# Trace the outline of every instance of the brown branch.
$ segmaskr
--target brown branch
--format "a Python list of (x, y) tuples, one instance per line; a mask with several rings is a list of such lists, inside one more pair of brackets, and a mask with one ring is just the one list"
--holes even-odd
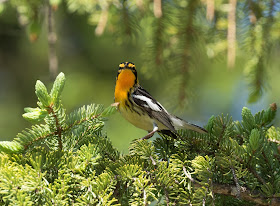
[(55, 20), (54, 20), (52, 7), (48, 1), (47, 10), (47, 21), (48, 31), (47, 35), (48, 41), (49, 55), (48, 53), (49, 69), (50, 75), (53, 80), (57, 75), (58, 73), (58, 62), (57, 58), (56, 49), (57, 36), (55, 30)]
[(236, 8), (237, 0), (229, 0), (229, 4), (228, 19), (228, 30), (227, 34), (228, 50), (227, 54), (228, 68), (231, 69), (233, 68), (235, 64), (236, 52)]
[(248, 0), (248, 4), (250, 12), (249, 17), (251, 23), (254, 24), (257, 22), (257, 18), (255, 13), (253, 4), (252, 0)]
[(275, 139), (269, 139), (271, 138), (267, 139), (269, 142), (273, 142), (279, 144), (280, 144), (280, 141)]
[[(260, 205), (274, 205), (276, 206), (278, 201), (278, 206), (280, 202), (280, 198), (278, 197), (264, 197), (260, 195), (257, 196), (254, 194), (248, 189), (244, 187), (241, 187), (240, 194), (240, 199), (247, 200), (245, 201), (250, 201), (256, 203)], [(237, 189), (236, 187), (232, 185), (228, 185), (216, 184), (214, 182), (213, 187), (214, 193), (219, 194), (231, 196), (236, 197), (237, 195)], [(269, 199), (273, 200), (271, 201), (277, 203), (275, 204), (269, 204), (267, 200)]]
[(140, 10), (141, 11), (145, 10), (144, 9), (143, 0), (136, 0), (136, 4), (137, 6)]
[(147, 199), (145, 188), (143, 190), (143, 197), (144, 201), (143, 205), (146, 206), (148, 205), (146, 198)]
[(95, 34), (98, 36), (101, 36), (104, 32), (107, 22), (108, 18), (108, 12), (109, 6), (107, 5), (105, 6), (103, 6), (99, 21), (97, 26), (95, 30)]
[(183, 167), (183, 171), (185, 175), (190, 181), (194, 183), (195, 181), (191, 176), (189, 173), (188, 174), (184, 165)]
[[(102, 113), (95, 115), (94, 115), (91, 117), (82, 119), (79, 121), (77, 121), (74, 123), (65, 128), (61, 128), (61, 133), (64, 132), (68, 131), (69, 130), (75, 126), (83, 123), (84, 122), (90, 120), (88, 119), (93, 119), (98, 118), (101, 114)], [(30, 143), (24, 145), (25, 150), (26, 150), (31, 146), (33, 142), (39, 141), (53, 135), (56, 135), (57, 133), (57, 131), (54, 132), (50, 133), (49, 133), (45, 135), (41, 136), (40, 136), (34, 140), (35, 141), (29, 142)]]
[(30, 147), (28, 146), (31, 146), (33, 142), (40, 141), (42, 139), (44, 139), (50, 136), (55, 134), (55, 132), (54, 132), (41, 136), (37, 137), (39, 138), (34, 139), (34, 141), (30, 142), (29, 143), (24, 145), (24, 149), (26, 150)]
[(244, 159), (239, 158), (241, 157), (235, 156), (235, 157), (240, 163), (246, 166), (246, 167), (249, 171), (250, 172), (252, 173), (257, 180), (263, 184), (266, 184), (265, 180), (260, 176), (259, 176), (255, 170), (250, 166), (250, 163), (252, 159), (252, 155), (250, 155), (249, 158), (248, 162), (246, 163), (242, 160)]
[[(256, 194), (245, 187), (240, 187), (240, 199), (247, 201), (253, 202), (260, 205), (269, 205), (276, 206), (280, 204), (280, 198), (278, 197), (266, 197), (259, 195), (261, 194)], [(228, 196), (237, 197), (238, 193), (238, 190), (235, 185), (231, 185), (223, 184), (213, 183), (213, 191), (211, 191), (215, 194), (225, 195)], [(199, 188), (197, 187), (202, 187), (202, 185), (200, 185), (197, 181), (194, 183), (194, 187)], [(271, 203), (269, 203), (269, 200), (271, 200)]]
[(58, 139), (58, 142), (60, 150), (64, 149), (63, 148), (62, 143), (62, 132), (63, 130), (60, 124), (57, 116), (53, 109), (53, 105), (50, 105), (48, 109), (49, 113), (54, 117), (56, 124), (56, 130), (54, 134), (57, 135)]
[(206, 190), (205, 195), (202, 200), (202, 205), (205, 206), (206, 202), (207, 194), (209, 190), (210, 185), (209, 184), (210, 180), (211, 182), (210, 178), (208, 178), (207, 183), (208, 186)]
[(265, 185), (266, 183), (264, 179), (260, 176), (259, 176), (255, 170), (256, 169), (254, 169), (250, 167), (248, 168), (251, 173), (256, 177), (258, 181)]
[[(211, 182), (211, 188), (213, 193), (223, 195), (236, 197), (243, 200), (253, 202), (260, 205), (270, 205), (275, 206), (280, 204), (280, 198), (278, 197), (265, 197), (259, 194), (256, 194), (256, 192), (250, 190), (245, 187), (241, 187), (238, 182), (238, 180), (236, 176), (234, 170), (234, 175), (236, 179), (237, 180), (234, 180), (236, 185), (223, 184), (215, 183)], [(183, 165), (183, 171), (187, 178), (192, 182), (194, 187), (197, 188), (204, 186), (202, 185), (201, 185), (199, 181), (191, 177), (187, 172), (185, 167)], [(269, 204), (268, 200), (271, 200), (271, 204)]]
[(150, 158), (152, 162), (152, 163), (155, 167), (156, 163), (156, 162), (152, 156), (150, 156)]
[[(233, 176), (234, 181), (236, 186), (236, 195), (239, 200), (240, 197), (241, 189), (240, 185), (238, 181), (238, 179), (236, 175), (234, 167), (232, 165), (230, 166)], [(230, 163), (231, 164), (231, 160)]]
[(166, 188), (164, 188), (165, 197), (166, 203), (167, 206), (169, 206), (170, 202), (169, 198), (169, 194)]
[(207, 20), (212, 21), (214, 19), (215, 5), (215, 0), (206, 0), (206, 4), (207, 8), (206, 15)]
[(154, 0), (154, 5), (153, 3), (154, 7), (154, 15), (156, 18), (160, 18), (162, 15), (162, 0)]
[[(76, 141), (75, 145), (76, 145), (81, 141), (91, 128), (93, 129), (97, 128), (95, 127), (92, 128), (92, 126), (88, 126), (86, 130), (82, 133), (79, 139), (77, 140)], [(65, 130), (64, 129), (64, 131), (65, 131)]]

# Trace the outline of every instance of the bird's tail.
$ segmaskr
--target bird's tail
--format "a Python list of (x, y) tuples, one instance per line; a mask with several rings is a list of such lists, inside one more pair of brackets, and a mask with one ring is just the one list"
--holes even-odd
[(176, 130), (181, 129), (188, 129), (201, 133), (207, 133), (209, 132), (205, 129), (197, 125), (189, 123), (175, 116), (174, 116), (172, 117), (171, 118), (171, 119)]

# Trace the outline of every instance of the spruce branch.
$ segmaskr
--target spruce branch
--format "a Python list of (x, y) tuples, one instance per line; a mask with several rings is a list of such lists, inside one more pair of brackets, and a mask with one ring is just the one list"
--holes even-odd
[(15, 141), (0, 141), (0, 151), (4, 152), (5, 153), (19, 153), (23, 151), (23, 148), (21, 144)]
[[(62, 140), (62, 134), (66, 133), (70, 131), (74, 128), (79, 125), (83, 125), (83, 123), (88, 122), (86, 121), (98, 119), (103, 116), (102, 115), (102, 110), (101, 112), (100, 110), (98, 114), (92, 114), (92, 116), (85, 117), (67, 126), (63, 126), (61, 125), (56, 113), (53, 108), (54, 107), (50, 106), (48, 111), (49, 111), (53, 118), (55, 119), (56, 129), (53, 133), (48, 129), (46, 130), (47, 127), (43, 126), (36, 125), (37, 126), (32, 126), (32, 129), (36, 129), (34, 128), (40, 129), (42, 126), (42, 132), (43, 130), (46, 132), (39, 134), (41, 133), (34, 134), (32, 139), (26, 139), (24, 135), (23, 137), (20, 133), (17, 139), (16, 140), (20, 142), (24, 147), (26, 151), (30, 146), (31, 146), (36, 143), (36, 142), (41, 141), (55, 135), (58, 137), (58, 147), (63, 150), (62, 145), (63, 147)], [(94, 127), (90, 126), (85, 130), (83, 134), (86, 134), (89, 130), (93, 130), (99, 126), (100, 125), (95, 125)], [(77, 139), (76, 143), (78, 143), (84, 135), (82, 135), (80, 139)], [(23, 133), (28, 136), (28, 132), (32, 130), (28, 130), (28, 131)], [(92, 107), (90, 104), (88, 107)]]
[[(9, 147), (11, 152), (14, 151), (15, 153), (22, 150), (17, 151), (12, 148), (19, 148), (14, 144), (20, 143), (25, 151), (31, 148), (32, 145), (42, 145), (52, 150), (56, 148), (55, 144), (57, 139), (58, 147), (56, 147), (63, 151), (63, 145), (66, 145), (72, 149), (87, 135), (90, 133), (97, 132), (104, 125), (102, 121), (106, 117), (115, 112), (117, 108), (110, 106), (105, 109), (100, 105), (91, 105), (85, 106), (73, 112), (69, 115), (66, 115), (61, 103), (61, 95), (65, 82), (65, 77), (63, 73), (60, 73), (55, 80), (50, 95), (48, 92), (44, 84), (38, 80), (35, 86), (35, 92), (38, 98), (38, 106), (41, 108), (25, 108), (26, 113), (22, 116), (28, 120), (34, 122), (38, 122), (44, 120), (46, 124), (32, 126), (31, 129), (27, 129), (17, 135), (15, 143), (7, 144), (3, 143), (1, 151), (7, 150)], [(74, 136), (75, 131), (82, 129), (84, 127), (81, 135)], [(70, 133), (71, 137), (66, 138)]]
[(252, 166), (252, 165), (249, 164), (251, 163), (253, 156), (251, 155), (250, 154), (249, 159), (247, 163), (242, 159), (240, 157), (236, 157), (240, 163), (246, 165), (246, 167), (251, 174), (253, 174), (254, 177), (260, 182), (265, 185), (266, 183), (264, 179), (260, 176)]
[[(141, 140), (136, 140), (131, 143), (128, 155), (121, 155), (113, 146), (109, 139), (103, 136), (101, 130), (104, 125), (104, 119), (117, 110), (113, 105), (105, 109), (103, 106), (94, 104), (82, 107), (66, 115), (61, 102), (61, 94), (64, 84), (64, 75), (60, 74), (57, 78), (50, 93), (41, 81), (36, 82), (36, 94), (38, 98), (38, 108), (25, 108), (28, 118), (35, 120), (45, 120), (46, 124), (34, 125), (29, 129), (24, 130), (13, 142), (0, 142), (0, 202), (7, 204), (17, 204), (21, 201), (25, 202), (36, 199), (42, 205), (46, 204), (109, 205), (148, 205), (155, 201), (159, 204), (174, 205), (186, 204), (219, 205), (221, 198), (226, 200), (235, 198), (241, 205), (246, 201), (261, 205), (276, 205), (280, 204), (279, 191), (279, 146), (268, 139), (279, 141), (280, 137), (279, 128), (271, 127), (277, 108), (276, 104), (271, 104), (269, 108), (253, 115), (250, 109), (243, 107), (242, 112), (242, 121), (233, 122), (231, 117), (223, 115), (209, 118), (207, 127), (211, 134), (204, 135), (189, 131), (179, 131), (181, 138), (174, 139), (163, 134), (153, 141)], [(43, 110), (45, 115), (40, 115)], [(22, 195), (18, 196), (20, 190)]]
[(184, 165), (183, 167), (183, 171), (186, 177), (193, 183), (195, 183), (195, 179), (190, 176), (192, 175), (188, 173)]
[(62, 142), (62, 134), (63, 130), (62, 125), (61, 125), (57, 115), (53, 108), (53, 105), (51, 105), (48, 107), (48, 111), (51, 116), (55, 119), (56, 131), (55, 130), (54, 134), (57, 135), (58, 139), (58, 146), (60, 149), (61, 150), (63, 149)]
[(207, 186), (204, 196), (202, 200), (202, 205), (205, 206), (206, 202), (206, 197), (207, 199), (208, 192), (210, 185), (209, 184), (210, 178), (208, 178), (207, 183), (208, 186)]
[(248, 166), (248, 170), (253, 174), (255, 178), (258, 178), (256, 179), (264, 185), (266, 184), (266, 181), (256, 172), (255, 168), (252, 168), (252, 166)]
[[(243, 186), (238, 189), (236, 185), (213, 183), (212, 186), (212, 192), (215, 194), (225, 195), (227, 196), (238, 197), (242, 200), (253, 202), (260, 205), (267, 206), (265, 205), (269, 205), (278, 206), (276, 205), (280, 203), (280, 198), (276, 196), (274, 197), (265, 197), (255, 191), (251, 191), (251, 190)], [(199, 188), (203, 187), (198, 180), (194, 179), (193, 178), (192, 184), (193, 182), (194, 188)], [(267, 200), (271, 200), (271, 204), (267, 202), (269, 201)]]
[[(42, 125), (34, 125), (36, 126), (32, 126), (32, 130), (28, 129), (24, 130), (21, 134), (20, 132), (15, 139), (15, 141), (16, 141), (23, 145), (25, 151), (29, 149), (29, 147), (33, 145), (35, 143), (43, 140), (46, 139), (51, 136), (55, 135), (55, 132), (50, 132), (48, 127), (46, 127)], [(43, 132), (35, 132), (41, 130)]]
[[(279, 204), (280, 199), (276, 197), (264, 197), (259, 195), (259, 196), (252, 191), (244, 187), (241, 187), (240, 190), (240, 199), (242, 199), (248, 201), (253, 202), (260, 205), (271, 205), (267, 202), (267, 198), (272, 199), (277, 202), (279, 202), (276, 204), (270, 204), (275, 206), (278, 204)], [(236, 186), (232, 185), (220, 184), (214, 183), (213, 186), (213, 191), (215, 194), (219, 194), (236, 197), (237, 195), (237, 190)], [(195, 185), (198, 186), (200, 185)]]

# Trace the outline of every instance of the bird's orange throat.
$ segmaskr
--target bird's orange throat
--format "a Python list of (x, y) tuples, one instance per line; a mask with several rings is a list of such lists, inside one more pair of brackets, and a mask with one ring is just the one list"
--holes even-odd
[(120, 102), (118, 103), (123, 104), (125, 99), (127, 99), (127, 94), (129, 91), (137, 81), (136, 78), (136, 77), (131, 70), (127, 69), (123, 69), (125, 70), (121, 70), (117, 78), (115, 89), (115, 102)]

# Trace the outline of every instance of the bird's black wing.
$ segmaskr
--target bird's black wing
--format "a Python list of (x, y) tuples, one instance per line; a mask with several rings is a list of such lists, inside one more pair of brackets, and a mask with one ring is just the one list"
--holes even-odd
[(168, 113), (163, 106), (154, 99), (146, 90), (139, 86), (139, 87), (136, 88), (132, 94), (132, 98), (134, 102), (152, 118), (157, 120), (167, 127), (171, 131), (176, 133), (176, 131), (171, 121)]

